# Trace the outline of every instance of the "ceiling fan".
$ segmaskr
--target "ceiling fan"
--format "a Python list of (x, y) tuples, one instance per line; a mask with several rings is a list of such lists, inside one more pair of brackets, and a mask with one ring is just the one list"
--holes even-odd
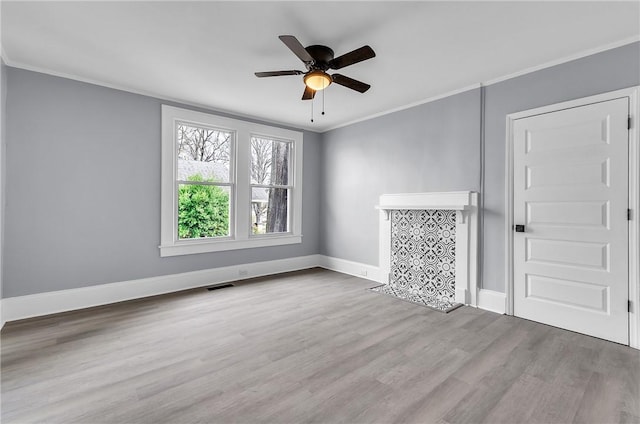
[(304, 75), (303, 80), (306, 86), (301, 100), (309, 100), (314, 98), (316, 92), (324, 89), (332, 83), (335, 83), (362, 93), (366, 92), (371, 86), (362, 82), (340, 74), (329, 75), (326, 71), (330, 69), (336, 70), (375, 57), (375, 53), (371, 47), (366, 45), (343, 55), (334, 58), (334, 53), (331, 48), (321, 45), (310, 45), (305, 48), (293, 35), (282, 35), (278, 37), (305, 65), (307, 72), (296, 70), (256, 72), (257, 77), (266, 77), (296, 75)]

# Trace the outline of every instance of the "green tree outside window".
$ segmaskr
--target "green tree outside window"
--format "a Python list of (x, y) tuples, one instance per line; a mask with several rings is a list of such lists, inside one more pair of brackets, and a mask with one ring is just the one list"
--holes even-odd
[[(179, 188), (178, 226), (179, 238), (183, 239), (207, 237), (229, 236), (229, 193), (219, 186), (195, 184), (181, 184)], [(199, 182), (214, 182), (211, 180), (204, 180), (200, 174), (189, 176), (188, 181)]]

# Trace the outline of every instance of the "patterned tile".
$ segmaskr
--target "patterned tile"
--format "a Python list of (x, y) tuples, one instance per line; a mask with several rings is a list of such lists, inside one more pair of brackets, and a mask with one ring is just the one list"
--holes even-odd
[(371, 290), (387, 294), (443, 311), (449, 311), (460, 305), (455, 303), (455, 258), (456, 214), (454, 210), (394, 210), (391, 214), (391, 238), (390, 281), (384, 285)]
[(410, 302), (446, 313), (458, 308), (463, 304), (453, 302), (438, 300), (437, 298), (425, 296), (420, 293), (411, 293), (392, 287), (388, 284), (371, 288), (370, 290), (379, 293), (388, 295)]

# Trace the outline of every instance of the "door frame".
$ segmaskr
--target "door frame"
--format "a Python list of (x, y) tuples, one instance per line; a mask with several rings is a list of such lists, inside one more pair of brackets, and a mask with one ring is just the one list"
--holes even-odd
[(513, 191), (513, 180), (514, 172), (513, 165), (514, 124), (515, 120), (538, 115), (621, 98), (629, 98), (629, 112), (631, 119), (631, 127), (629, 131), (629, 207), (631, 211), (631, 219), (629, 223), (629, 297), (631, 304), (629, 315), (629, 346), (640, 350), (640, 227), (639, 223), (640, 213), (640, 133), (639, 129), (640, 119), (640, 86), (627, 88), (559, 103), (509, 114), (506, 117), (505, 196), (505, 273), (506, 315), (514, 315), (513, 233), (512, 229), (514, 224), (513, 209), (514, 198)]

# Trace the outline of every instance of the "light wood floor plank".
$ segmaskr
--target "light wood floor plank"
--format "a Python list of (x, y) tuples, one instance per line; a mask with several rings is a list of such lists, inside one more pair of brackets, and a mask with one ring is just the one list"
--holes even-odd
[(373, 282), (324, 270), (317, 269), (239, 282), (235, 287), (212, 291), (200, 289), (5, 324), (1, 334), (1, 417), (3, 423), (390, 423), (640, 423), (640, 352), (623, 346), (524, 320), (466, 307), (444, 314), (366, 290)]

